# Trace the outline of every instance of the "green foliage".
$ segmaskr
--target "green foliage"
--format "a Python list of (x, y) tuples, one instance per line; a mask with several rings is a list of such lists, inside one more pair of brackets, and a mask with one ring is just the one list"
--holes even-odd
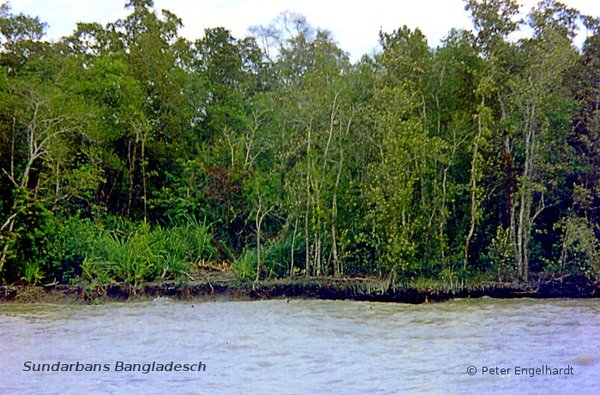
[(96, 257), (107, 262), (111, 270), (112, 278), (116, 281), (122, 281), (131, 286), (135, 289), (140, 282), (144, 280), (150, 280), (158, 270), (158, 256), (149, 236), (149, 231), (142, 227), (139, 231), (121, 236), (110, 233), (106, 234), (99, 242), (94, 253)]
[(205, 223), (201, 223), (197, 220), (188, 217), (188, 222), (182, 225), (169, 228), (156, 227), (151, 233), (151, 239), (157, 252), (159, 259), (158, 271), (154, 274), (163, 277), (170, 274), (177, 276), (184, 276), (190, 269), (190, 265), (197, 264), (203, 261), (216, 260), (218, 256), (217, 250), (211, 243), (213, 237)]
[[(135, 290), (142, 282), (163, 279), (185, 279), (201, 260), (229, 259), (240, 278), (278, 277), (302, 273), (308, 276), (376, 275), (403, 280), (422, 278), (463, 284), (493, 276), (502, 281), (563, 272), (598, 275), (600, 176), (598, 65), (600, 46), (598, 21), (552, 0), (542, 2), (522, 21), (516, 20), (519, 8), (514, 0), (466, 1), (476, 31), (452, 30), (438, 48), (431, 48), (421, 30), (402, 27), (379, 35), (382, 50), (353, 64), (329, 32), (311, 27), (304, 17), (287, 12), (268, 26), (254, 29), (255, 37), (236, 38), (225, 27), (207, 29), (203, 38), (192, 43), (178, 35), (183, 22), (169, 11), (157, 12), (151, 0), (127, 1), (128, 16), (106, 25), (81, 23), (70, 37), (52, 43), (43, 41), (45, 25), (40, 19), (12, 13), (8, 4), (0, 7), (0, 278), (5, 282), (83, 282), (92, 290), (123, 282)], [(572, 45), (577, 23), (583, 22), (590, 31), (581, 54)], [(514, 42), (509, 35), (526, 26), (533, 36)]]
[[(99, 283), (107, 283), (123, 282), (135, 289), (141, 282), (159, 279), (182, 278), (188, 275), (198, 262), (205, 260), (211, 260), (217, 258), (217, 252), (211, 244), (212, 237), (206, 225), (195, 220), (183, 225), (164, 228), (158, 226), (154, 227), (142, 224), (136, 226), (132, 229), (118, 229), (100, 234), (97, 241), (86, 255), (86, 265), (83, 269), (85, 279)], [(124, 224), (129, 227), (133, 224)]]
[(45, 228), (45, 237), (46, 249), (44, 254), (39, 258), (47, 269), (48, 278), (62, 282), (71, 281), (81, 274), (81, 266), (88, 254), (94, 249), (96, 244), (102, 233), (101, 226), (88, 219), (80, 219), (76, 216), (66, 218), (58, 216), (53, 218), (52, 222)]
[(43, 279), (45, 277), (41, 267), (35, 262), (25, 262), (24, 272), (22, 278), (23, 282), (27, 284), (34, 285), (38, 285)]
[(502, 281), (510, 280), (514, 278), (516, 274), (514, 266), (515, 254), (514, 248), (511, 241), (510, 229), (497, 226), (496, 233), (490, 244), (486, 253), (483, 258), (491, 268), (496, 268), (499, 280)]
[(303, 242), (301, 241), (295, 243), (295, 245), (292, 244), (292, 235), (288, 233), (283, 238), (279, 239), (276, 238), (269, 241), (264, 245), (264, 249), (261, 253), (263, 257), (262, 258), (266, 266), (267, 274), (271, 277), (282, 277), (292, 274), (292, 253), (294, 256), (294, 266), (298, 265), (298, 259), (303, 251)]
[(52, 229), (52, 213), (38, 202), (31, 202), (28, 198), (18, 203), (21, 207), (15, 220), (16, 224), (9, 236), (5, 246), (7, 254), (6, 257), (8, 264), (7, 270), (3, 273), (7, 281), (17, 281), (22, 280), (28, 282), (38, 282), (45, 277), (45, 274), (48, 270), (44, 257), (48, 251), (49, 244), (47, 238)]
[(567, 217), (556, 223), (555, 228), (561, 231), (562, 235), (561, 242), (560, 268), (563, 272), (583, 274), (592, 278), (600, 276), (600, 244), (594, 233), (594, 226), (586, 218), (578, 217)]
[(239, 256), (232, 261), (231, 266), (233, 270), (239, 278), (246, 280), (250, 280), (255, 278), (256, 274), (257, 266), (257, 258), (255, 250), (251, 249), (243, 250)]

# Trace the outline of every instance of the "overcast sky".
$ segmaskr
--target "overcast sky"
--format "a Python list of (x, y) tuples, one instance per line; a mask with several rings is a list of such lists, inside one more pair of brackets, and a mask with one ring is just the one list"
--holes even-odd
[[(240, 38), (248, 34), (248, 27), (255, 25), (266, 25), (283, 11), (289, 10), (303, 14), (311, 25), (331, 31), (342, 49), (350, 53), (354, 61), (364, 54), (370, 54), (377, 47), (378, 33), (381, 29), (388, 32), (403, 25), (413, 28), (419, 27), (426, 35), (431, 46), (436, 46), (451, 28), (471, 28), (469, 16), (464, 9), (464, 0), (237, 0), (155, 0), (155, 9), (169, 9), (183, 20), (184, 27), (181, 33), (190, 39), (202, 38), (204, 28), (222, 26), (230, 30), (235, 37)], [(11, 0), (12, 12), (38, 16), (48, 24), (48, 37), (55, 40), (70, 34), (78, 22), (98, 22), (103, 24), (117, 20), (128, 13), (124, 8), (125, 0)], [(562, 0), (567, 4), (589, 15), (600, 16), (600, 0)], [(520, 0), (525, 12), (536, 4), (538, 0)]]

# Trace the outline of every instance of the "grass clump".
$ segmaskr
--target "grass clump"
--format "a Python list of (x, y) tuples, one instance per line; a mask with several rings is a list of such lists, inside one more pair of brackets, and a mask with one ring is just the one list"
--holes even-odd
[(191, 221), (187, 223), (171, 227), (151, 226), (143, 224), (133, 229), (113, 229), (109, 231), (98, 231), (97, 238), (86, 252), (80, 279), (87, 288), (105, 287), (112, 284), (123, 283), (135, 291), (143, 282), (168, 279), (181, 279), (187, 277), (197, 263), (203, 260), (211, 260), (216, 258), (218, 254), (215, 248), (211, 243), (212, 236), (208, 226), (196, 221)]
[(257, 256), (255, 251), (251, 249), (245, 249), (239, 256), (232, 261), (231, 267), (234, 272), (240, 279), (245, 280), (250, 280), (254, 279), (256, 275), (257, 265)]

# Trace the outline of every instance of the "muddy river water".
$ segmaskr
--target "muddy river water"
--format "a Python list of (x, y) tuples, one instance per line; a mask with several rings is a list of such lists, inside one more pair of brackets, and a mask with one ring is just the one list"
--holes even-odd
[(600, 394), (600, 299), (543, 300), (521, 299), (505, 300), (485, 298), (456, 300), (444, 303), (416, 305), (346, 301), (284, 300), (245, 302), (211, 302), (175, 301), (162, 298), (147, 302), (94, 305), (0, 304), (0, 394), (99, 394), (103, 393), (230, 394), (278, 394), (505, 393)]

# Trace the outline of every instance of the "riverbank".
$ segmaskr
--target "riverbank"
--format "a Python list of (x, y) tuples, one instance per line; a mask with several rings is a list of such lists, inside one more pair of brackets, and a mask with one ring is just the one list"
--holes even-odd
[(201, 301), (220, 300), (254, 300), (288, 298), (345, 300), (391, 302), (416, 304), (445, 301), (456, 298), (477, 298), (485, 296), (495, 298), (600, 298), (600, 285), (582, 276), (567, 276), (562, 279), (544, 282), (516, 283), (484, 283), (474, 286), (465, 287), (436, 284), (426, 286), (408, 283), (392, 285), (380, 278), (308, 278), (304, 277), (266, 280), (257, 283), (239, 280), (229, 270), (217, 273), (205, 273), (199, 278), (184, 283), (171, 281), (143, 284), (134, 289), (124, 283), (91, 290), (77, 285), (55, 284), (36, 286), (14, 285), (0, 286), (0, 302), (33, 303), (79, 303), (83, 304), (116, 301), (139, 300), (160, 297), (169, 297), (177, 299), (197, 299)]

